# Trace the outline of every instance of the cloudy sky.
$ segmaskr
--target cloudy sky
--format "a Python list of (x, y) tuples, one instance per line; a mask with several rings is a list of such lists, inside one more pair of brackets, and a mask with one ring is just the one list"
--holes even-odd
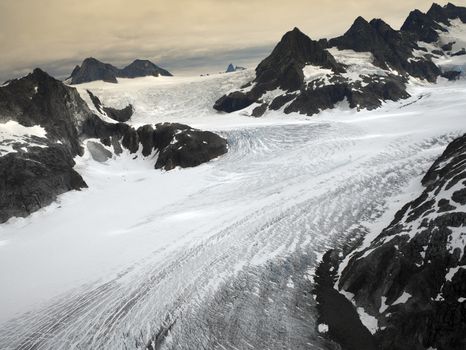
[[(384, 19), (397, 30), (411, 9), (417, 8), (426, 12), (432, 1), (420, 0), (243, 0), (45, 0), (0, 0), (0, 80), (23, 75), (38, 65), (57, 77), (63, 77), (86, 57), (92, 56), (119, 66), (129, 63), (135, 58), (148, 58), (177, 74), (204, 73), (223, 70), (229, 62), (252, 67), (266, 55), (285, 32), (296, 26), (314, 39), (342, 34), (359, 14), (369, 20), (375, 17)], [(454, 0), (454, 4), (466, 6), (466, 0)], [(437, 1), (444, 5), (448, 1)]]

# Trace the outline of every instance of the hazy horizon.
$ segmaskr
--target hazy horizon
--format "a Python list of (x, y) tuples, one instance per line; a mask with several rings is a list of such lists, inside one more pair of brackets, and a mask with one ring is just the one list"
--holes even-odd
[[(328, 38), (343, 34), (359, 14), (367, 19), (381, 18), (395, 28), (399, 28), (411, 10), (418, 9), (424, 12), (432, 5), (432, 1), (414, 0), (386, 2), (363, 0), (349, 0), (343, 5), (338, 0), (294, 0), (284, 3), (277, 0), (257, 0), (252, 3), (245, 0), (201, 0), (197, 1), (179, 0), (174, 2), (142, 0), (136, 0), (129, 5), (122, 0), (86, 0), (74, 3), (52, 0), (34, 1), (28, 0), (0, 3), (0, 41), (2, 45), (2, 55), (0, 59), (0, 81), (23, 76), (36, 67), (40, 67), (58, 78), (64, 78), (85, 58), (91, 56), (108, 63), (122, 67), (137, 58), (148, 59), (177, 75), (214, 73), (225, 70), (229, 63), (254, 68), (257, 63), (267, 55), (285, 32), (296, 26), (313, 39)], [(462, 6), (466, 5), (466, 0), (460, 0), (453, 3)], [(443, 5), (449, 1), (437, 1)]]

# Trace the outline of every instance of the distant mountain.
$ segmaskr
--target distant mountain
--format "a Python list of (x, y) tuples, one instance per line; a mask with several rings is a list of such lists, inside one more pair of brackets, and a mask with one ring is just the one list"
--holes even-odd
[(231, 62), (228, 66), (226, 71), (224, 72), (228, 73), (235, 72), (241, 70), (245, 70), (246, 68), (239, 66), (233, 65)]
[(172, 74), (166, 70), (161, 68), (148, 60), (143, 60), (137, 59), (127, 66), (119, 71), (118, 77), (127, 78), (133, 78), (147, 76), (172, 76)]
[(250, 115), (258, 117), (270, 110), (282, 110), (285, 114), (295, 112), (310, 115), (335, 106), (339, 102), (347, 101), (351, 108), (364, 109), (379, 108), (384, 101), (395, 101), (410, 97), (406, 87), (410, 77), (435, 82), (440, 75), (451, 80), (458, 78), (464, 68), (451, 63), (456, 61), (449, 58), (466, 54), (464, 39), (450, 37), (451, 28), (466, 24), (466, 9), (451, 4), (441, 7), (435, 3), (426, 14), (416, 10), (410, 13), (400, 31), (395, 30), (381, 19), (374, 19), (369, 22), (362, 17), (358, 17), (347, 31), (341, 36), (329, 40), (323, 39), (315, 42), (296, 28), (285, 34), (269, 56), (257, 66), (255, 79), (236, 91), (222, 97), (215, 103), (214, 108), (220, 111), (231, 112), (247, 108)]
[(132, 78), (148, 76), (172, 76), (172, 74), (166, 70), (159, 67), (150, 61), (137, 59), (127, 66), (122, 69), (120, 69), (110, 64), (102, 62), (94, 58), (86, 58), (80, 66), (76, 66), (68, 79), (71, 84), (79, 84), (99, 80), (111, 83), (118, 83), (117, 78)]
[(98, 80), (102, 80), (106, 82), (113, 83), (117, 83), (117, 77), (119, 69), (110, 64), (104, 63), (96, 59), (91, 57), (92, 58), (86, 58), (80, 66), (76, 66), (72, 72), (70, 78), (70, 84), (78, 84)]

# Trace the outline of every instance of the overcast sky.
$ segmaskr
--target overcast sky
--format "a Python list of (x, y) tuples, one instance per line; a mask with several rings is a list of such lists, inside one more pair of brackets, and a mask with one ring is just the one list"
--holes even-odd
[[(177, 74), (216, 72), (225, 69), (229, 62), (252, 67), (268, 54), (273, 46), (285, 32), (296, 26), (312, 38), (332, 37), (343, 33), (359, 14), (367, 19), (382, 18), (397, 30), (411, 10), (417, 8), (426, 12), (433, 2), (422, 0), (394, 0), (390, 1), (370, 0), (76, 0), (0, 0), (0, 80), (24, 75), (35, 67), (40, 66), (55, 76), (62, 77), (86, 57), (92, 56), (119, 66), (130, 63), (134, 58), (147, 58)], [(466, 6), (466, 0), (455, 0), (454, 4)], [(448, 1), (437, 1), (444, 5)]]

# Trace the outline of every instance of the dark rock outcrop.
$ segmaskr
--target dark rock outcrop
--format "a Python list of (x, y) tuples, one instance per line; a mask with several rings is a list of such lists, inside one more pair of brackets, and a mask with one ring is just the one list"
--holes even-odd
[(13, 80), (6, 86), (0, 88), (0, 122), (6, 122), (10, 120), (16, 121), (22, 125), (27, 126), (40, 125), (46, 130), (48, 139), (52, 141), (60, 141), (69, 148), (72, 156), (81, 155), (83, 151), (79, 137), (81, 127), (85, 120), (91, 118), (93, 114), (75, 89), (66, 86), (60, 81), (53, 78), (40, 69), (35, 69), (32, 73), (23, 78)]
[(196, 166), (225, 154), (228, 150), (227, 141), (218, 135), (212, 132), (195, 129), (183, 124), (173, 123), (164, 123), (152, 125), (146, 125), (139, 128), (137, 130), (123, 123), (119, 123), (113, 124), (104, 122), (99, 118), (94, 118), (87, 121), (83, 128), (83, 133), (88, 137), (101, 139), (102, 144), (112, 145), (116, 153), (117, 151), (116, 144), (123, 148), (128, 149), (132, 153), (137, 153), (141, 144), (143, 156), (149, 156), (154, 152), (158, 152), (158, 157), (154, 167), (158, 169), (170, 170), (178, 166), (185, 168)]
[(163, 123), (165, 124), (157, 124), (154, 133), (154, 139), (158, 140), (162, 139), (167, 141), (171, 137), (171, 143), (157, 144), (157, 147), (160, 151), (155, 167), (157, 169), (162, 168), (166, 170), (170, 170), (178, 166), (185, 168), (197, 166), (221, 155), (227, 152), (227, 144), (226, 140), (211, 132), (207, 131), (202, 131), (190, 128), (185, 125)]
[(407, 204), (396, 214), (394, 219), (368, 247), (354, 253), (340, 276), (338, 288), (353, 295), (353, 302), (367, 313), (377, 318), (379, 329), (374, 335), (380, 349), (398, 349), (403, 350), (435, 348), (441, 350), (465, 349), (466, 345), (466, 262), (466, 213), (464, 209), (466, 190), (466, 134), (451, 143), (431, 167), (422, 180), (424, 190), (418, 198)]
[(6, 154), (0, 158), (0, 224), (14, 216), (24, 217), (53, 202), (61, 194), (71, 190), (78, 190), (87, 186), (81, 176), (73, 169), (74, 163), (71, 153), (64, 145), (51, 143), (47, 140), (48, 147), (28, 147), (27, 152), (21, 149), (16, 152)]
[(172, 74), (166, 70), (147, 60), (141, 60), (137, 59), (127, 66), (121, 69), (107, 63), (104, 63), (92, 57), (90, 58), (86, 58), (80, 66), (76, 66), (72, 72), (68, 80), (69, 80), (71, 84), (79, 84), (93, 81), (102, 80), (105, 82), (114, 83), (118, 83), (117, 78), (132, 78), (148, 76), (172, 76)]

